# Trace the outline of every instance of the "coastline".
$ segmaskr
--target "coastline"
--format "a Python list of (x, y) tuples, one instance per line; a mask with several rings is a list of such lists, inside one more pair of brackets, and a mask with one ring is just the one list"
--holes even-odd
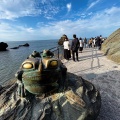
[(120, 94), (119, 96), (120, 90), (120, 65), (108, 59), (107, 58), (107, 57), (102, 54), (102, 52), (92, 48), (84, 48), (83, 53), (79, 53), (79, 62), (74, 62), (72, 59), (68, 61), (64, 60), (63, 61), (63, 62), (66, 66), (69, 72), (82, 77), (87, 80), (93, 83), (97, 88), (100, 92), (101, 96), (101, 104), (102, 102), (100, 113), (97, 119), (98, 120), (116, 120), (120, 119), (120, 113), (119, 115), (120, 109)]

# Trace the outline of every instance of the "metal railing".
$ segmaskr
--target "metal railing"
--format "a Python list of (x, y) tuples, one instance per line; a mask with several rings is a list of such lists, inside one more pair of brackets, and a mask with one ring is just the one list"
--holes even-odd
[[(64, 51), (63, 46), (56, 46), (58, 47), (54, 47), (47, 50), (51, 50), (49, 51), (53, 52), (54, 56), (55, 57), (61, 60), (64, 59)], [(42, 53), (44, 52), (40, 52), (40, 54)]]

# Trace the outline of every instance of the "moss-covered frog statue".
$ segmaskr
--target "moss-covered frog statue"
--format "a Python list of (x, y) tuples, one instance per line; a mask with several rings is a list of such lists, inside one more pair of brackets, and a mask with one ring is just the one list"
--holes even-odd
[(40, 58), (38, 54), (37, 55), (37, 56), (30, 55), (21, 65), (19, 70), (16, 72), (15, 77), (17, 78), (18, 88), (18, 95), (22, 97), (27, 96), (27, 93), (30, 93), (35, 95), (39, 95), (44, 94), (57, 90), (62, 86), (63, 88), (65, 82), (67, 69), (58, 58), (55, 58), (53, 52), (52, 52), (48, 50), (44, 50), (40, 55)]

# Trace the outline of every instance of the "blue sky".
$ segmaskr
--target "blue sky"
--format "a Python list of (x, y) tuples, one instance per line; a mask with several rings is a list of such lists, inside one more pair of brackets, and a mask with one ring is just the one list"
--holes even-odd
[(120, 0), (0, 0), (0, 42), (3, 41), (13, 41), (34, 40), (43, 40), (54, 39), (58, 39), (64, 34), (65, 34), (71, 39), (73, 34), (77, 34), (77, 37), (83, 37), (81, 38), (87, 37), (87, 38), (91, 37), (95, 37), (99, 35), (102, 35), (103, 37), (107, 37), (113, 32), (119, 28), (120, 28)]

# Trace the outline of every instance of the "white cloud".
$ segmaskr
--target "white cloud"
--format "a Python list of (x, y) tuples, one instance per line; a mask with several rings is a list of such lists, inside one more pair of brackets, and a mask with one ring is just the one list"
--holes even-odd
[(105, 12), (106, 14), (113, 15), (119, 12), (120, 12), (120, 9), (116, 7), (112, 7), (111, 9), (106, 9)]
[(70, 12), (72, 6), (71, 3), (69, 3), (66, 5), (68, 12)]
[(33, 10), (33, 5), (34, 5), (33, 1), (27, 0), (16, 0), (18, 1), (12, 0), (8, 0), (10, 1), (5, 0), (1, 0), (0, 7), (0, 13), (1, 17), (0, 18), (3, 19), (12, 19), (28, 15), (31, 13), (35, 12), (34, 14), (36, 14), (35, 10), (34, 8)]
[(95, 6), (96, 4), (100, 2), (100, 0), (99, 0), (92, 2), (87, 9), (88, 10)]
[(26, 16), (32, 16), (41, 15), (45, 17), (46, 17), (50, 15), (53, 16), (59, 12), (59, 11), (60, 5), (59, 7), (56, 3), (55, 5), (56, 1), (57, 0), (36, 0), (38, 1), (34, 0), (36, 1), (32, 0), (1, 0), (0, 3), (0, 19), (13, 19)]
[(70, 39), (74, 33), (77, 34), (78, 37), (94, 37), (100, 35), (107, 37), (108, 36), (114, 31), (120, 27), (120, 20), (119, 22), (120, 14), (120, 8), (118, 7), (113, 7), (109, 9), (106, 9), (98, 13), (94, 14), (88, 19), (79, 19), (75, 21), (70, 20), (66, 20), (62, 21), (47, 23), (49, 24), (40, 23), (36, 24), (38, 25), (37, 28), (35, 28), (24, 26), (19, 26), (8, 24), (4, 22), (1, 22), (0, 27), (0, 39), (3, 40), (33, 40), (38, 39), (36, 40), (43, 39), (59, 39), (63, 34), (67, 34)]
[(93, 14), (91, 11), (90, 13), (88, 13), (89, 16)]
[(35, 30), (32, 28), (27, 28), (26, 31), (30, 33), (31, 33)]

